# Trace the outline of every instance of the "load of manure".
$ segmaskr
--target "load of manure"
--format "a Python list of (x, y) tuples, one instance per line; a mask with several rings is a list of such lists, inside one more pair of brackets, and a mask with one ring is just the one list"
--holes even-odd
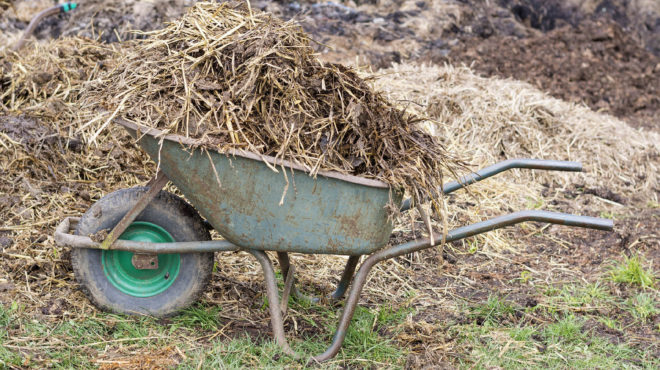
[(197, 139), (201, 146), (224, 152), (230, 149), (241, 149), (290, 161), (304, 167), (313, 177), (320, 171), (332, 171), (380, 180), (409, 193), (416, 201), (440, 196), (437, 191), (447, 171), (454, 173), (460, 163), (449, 155), (439, 142), (420, 127), (421, 119), (394, 106), (372, 88), (352, 70), (341, 65), (322, 63), (314, 53), (307, 35), (294, 22), (284, 22), (268, 14), (252, 10), (247, 2), (212, 3), (201, 2), (192, 7), (187, 14), (160, 30), (144, 33), (145, 39), (126, 42), (122, 48), (123, 54), (116, 67), (97, 87), (86, 92), (88, 101), (102, 102), (103, 115), (86, 125), (88, 139), (92, 141), (117, 116), (146, 126)]
[(86, 106), (80, 99), (89, 86), (97, 83), (99, 78), (112, 68), (112, 61), (118, 54), (115, 47), (88, 39), (75, 37), (54, 40), (47, 43), (37, 43), (27, 46), (19, 51), (5, 50), (0, 51), (0, 109), (17, 114), (28, 114), (39, 118), (45, 122), (59, 127), (60, 131), (76, 130), (82, 122), (90, 119), (95, 105)]

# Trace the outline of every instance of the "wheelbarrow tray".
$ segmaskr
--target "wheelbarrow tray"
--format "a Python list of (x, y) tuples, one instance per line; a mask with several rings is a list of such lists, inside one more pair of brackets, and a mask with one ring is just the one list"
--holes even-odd
[(209, 148), (202, 148), (199, 141), (177, 135), (166, 135), (160, 130), (145, 128), (123, 120), (119, 120), (165, 174), (208, 221), (226, 240), (240, 247), (272, 251), (323, 254), (356, 255), (370, 254), (387, 245), (393, 226), (384, 207), (389, 203), (400, 205), (402, 196), (384, 182), (331, 172), (321, 172), (314, 178), (301, 167), (290, 162), (239, 150), (222, 153)]

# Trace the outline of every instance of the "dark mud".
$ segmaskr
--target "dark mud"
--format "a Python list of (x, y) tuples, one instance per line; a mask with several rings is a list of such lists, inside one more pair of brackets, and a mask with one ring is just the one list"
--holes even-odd
[(376, 69), (407, 61), (466, 64), (485, 75), (519, 79), (528, 82), (562, 99), (586, 104), (593, 109), (614, 115), (634, 126), (660, 131), (660, 6), (641, 2), (635, 5), (625, 1), (594, 1), (574, 2), (567, 0), (502, 0), (495, 2), (465, 0), (460, 2), (400, 1), (379, 1), (377, 5), (352, 8), (339, 3), (255, 2), (258, 6), (284, 17), (297, 19), (307, 32), (322, 43), (317, 47), (323, 58), (348, 62), (366, 63)]
[[(651, 8), (632, 8), (631, 2), (614, 0), (574, 2), (568, 0), (428, 1), (360, 1), (361, 6), (353, 7), (337, 2), (252, 1), (254, 7), (272, 11), (285, 18), (295, 18), (320, 44), (316, 47), (323, 59), (370, 65), (375, 69), (406, 61), (467, 63), (484, 75), (517, 78), (531, 83), (563, 99), (580, 102), (615, 115), (635, 126), (660, 131), (660, 64), (659, 17)], [(579, 193), (622, 204), (628, 209), (639, 208), (634, 215), (616, 219), (614, 233), (597, 232), (553, 226), (545, 230), (545, 236), (516, 234), (526, 250), (502, 253), (497, 259), (483, 253), (470, 253), (457, 244), (445, 248), (442, 256), (437, 248), (420, 253), (423, 264), (403, 257), (396, 261), (409, 269), (403, 279), (436, 303), (449, 299), (473, 304), (486, 301), (495, 292), (516, 307), (511, 323), (543, 325), (549, 318), (543, 315), (523, 316), (524, 309), (539, 306), (545, 298), (535, 287), (518, 283), (523, 272), (533, 270), (550, 282), (603, 279), (609, 264), (625, 255), (642, 254), (648, 261), (660, 261), (660, 210), (647, 207), (648, 200), (635, 198), (635, 194), (616, 194), (608, 189), (567, 188), (567, 197), (550, 204), (556, 210), (576, 213), (573, 197)], [(7, 226), (15, 226), (38, 217), (34, 210), (47, 207), (47, 195), (69, 193), (76, 200), (64, 207), (73, 214), (83, 212), (100, 194), (113, 190), (117, 183), (107, 184), (103, 168), (96, 179), (81, 169), (67, 169), (66, 176), (50, 175), (51, 168), (25, 159), (25, 174), (6, 183), (0, 195), (0, 213), (17, 215)], [(36, 31), (39, 39), (78, 34), (100, 37), (107, 42), (139, 36), (128, 32), (130, 28), (146, 30), (160, 28), (163, 21), (180, 14), (186, 1), (168, 1), (165, 6), (152, 8), (134, 1), (113, 2), (88, 1), (90, 9), (49, 19)], [(459, 359), (467, 352), (453, 348), (452, 323), (478, 322), (479, 318), (461, 315), (439, 303), (416, 312), (415, 322), (437, 323), (427, 327), (417, 326), (403, 329), (396, 340), (411, 352), (408, 367), (421, 367)], [(247, 333), (258, 342), (270, 338), (268, 315), (263, 306), (262, 284), (258, 281), (239, 281), (220, 265), (205, 300), (211, 304), (239, 306), (220, 317), (234, 322), (226, 328), (226, 336), (233, 337)], [(80, 163), (85, 163), (77, 139), (63, 138), (31, 116), (0, 116), (0, 131), (32, 152), (75, 152)], [(623, 330), (613, 330), (596, 321), (588, 321), (584, 328), (615, 343), (634, 337), (654, 338), (656, 344), (644, 342), (638, 345), (657, 352), (659, 316), (644, 324), (623, 322)], [(21, 277), (26, 270), (33, 279), (33, 287), (54, 277), (63, 281), (73, 281), (66, 255), (47, 266), (57, 266), (55, 272), (32, 260), (3, 258), (12, 274)], [(293, 336), (328, 335), (327, 331), (307, 322), (296, 312), (286, 319), (287, 333)], [(109, 144), (89, 153), (93, 160), (118, 168), (122, 149)], [(0, 232), (0, 251), (15, 250), (15, 243), (44, 243), (37, 231), (17, 242), (13, 231)], [(66, 299), (45, 299), (39, 313), (61, 319), (69, 308)], [(0, 281), (0, 301), (8, 300), (18, 289), (14, 282)], [(420, 236), (425, 224), (416, 223), (418, 234), (396, 233), (390, 243), (397, 244)], [(53, 291), (59, 298), (81, 299), (77, 292), (66, 287)], [(1, 31), (24, 29), (26, 21), (0, 22)], [(610, 290), (624, 298), (633, 293), (625, 286), (608, 282)], [(145, 182), (143, 168), (120, 168), (116, 169)], [(39, 199), (37, 206), (17, 207), (24, 193)], [(305, 287), (315, 293), (332, 291), (330, 281), (327, 286)], [(304, 313), (313, 319), (327, 314), (310, 310)], [(58, 183), (61, 178), (81, 178), (80, 182)], [(50, 235), (53, 227), (41, 225), (41, 234)], [(630, 315), (616, 311), (607, 314), (623, 319)], [(597, 216), (598, 207), (578, 211)], [(444, 265), (433, 270), (434, 262)], [(570, 240), (570, 249), (562, 240)]]
[(543, 34), (521, 39), (509, 37), (481, 39), (472, 37), (454, 46), (448, 56), (439, 58), (431, 57), (432, 62), (468, 63), (474, 69), (488, 76), (498, 76), (527, 81), (556, 97), (569, 101), (584, 103), (594, 110), (608, 113), (618, 117), (634, 126), (652, 130), (660, 130), (660, 59), (644, 49), (615, 22), (585, 21), (576, 26), (564, 26)]
[[(506, 77), (527, 81), (559, 98), (586, 104), (593, 109), (613, 114), (634, 126), (660, 131), (660, 97), (660, 4), (651, 0), (633, 2), (625, 0), (495, 0), (428, 1), (386, 0), (350, 2), (332, 1), (270, 1), (256, 0), (251, 2), (254, 8), (269, 11), (282, 18), (296, 20), (318, 42), (316, 48), (324, 60), (371, 66), (374, 70), (388, 67), (393, 63), (412, 61), (440, 63), (468, 64), (484, 75)], [(129, 30), (147, 31), (162, 27), (164, 22), (183, 13), (193, 0), (172, 0), (159, 3), (133, 0), (88, 1), (72, 12), (47, 19), (35, 32), (38, 39), (75, 35), (97, 38), (109, 42), (145, 36)], [(11, 11), (7, 10), (0, 25), (4, 32), (17, 32), (27, 26), (26, 15), (19, 19), (10, 17)]]

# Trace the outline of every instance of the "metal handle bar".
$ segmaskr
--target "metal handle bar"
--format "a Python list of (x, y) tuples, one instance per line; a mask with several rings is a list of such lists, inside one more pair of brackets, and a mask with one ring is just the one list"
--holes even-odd
[[(575, 172), (582, 172), (582, 166), (580, 162), (534, 159), (509, 159), (492, 165), (460, 178), (456, 181), (449, 182), (443, 185), (439, 191), (445, 194), (448, 194), (469, 185), (493, 176), (504, 171), (515, 168), (564, 171)], [(400, 210), (402, 212), (411, 209), (412, 199), (408, 198), (403, 201)]]
[[(362, 264), (354, 279), (330, 347), (323, 353), (312, 358), (311, 361), (322, 362), (334, 357), (338, 352), (344, 340), (362, 290), (366, 282), (368, 274), (372, 267), (381, 261), (433, 247), (429, 238), (426, 238), (382, 249), (368, 257)], [(471, 225), (458, 228), (448, 232), (446, 242), (455, 241), (482, 233), (527, 221), (547, 222), (549, 223), (612, 231), (613, 227), (613, 220), (536, 210), (528, 210), (505, 215)], [(442, 235), (436, 233), (435, 240), (441, 240)]]
[(12, 51), (17, 51), (22, 48), (25, 43), (27, 39), (33, 32), (42, 20), (47, 17), (56, 14), (69, 12), (77, 7), (77, 3), (72, 3), (66, 2), (44, 10), (38, 13), (32, 18), (27, 27), (16, 44), (13, 47)]
[(102, 243), (94, 241), (89, 236), (76, 235), (72, 234), (78, 223), (81, 218), (75, 217), (67, 217), (56, 227), (54, 238), (57, 245), (78, 248), (100, 249), (128, 251), (136, 253), (159, 254), (182, 253), (200, 253), (224, 251), (237, 251), (243, 249), (225, 240), (178, 242), (159, 243), (132, 241), (128, 240), (117, 240), (107, 248), (103, 248)]

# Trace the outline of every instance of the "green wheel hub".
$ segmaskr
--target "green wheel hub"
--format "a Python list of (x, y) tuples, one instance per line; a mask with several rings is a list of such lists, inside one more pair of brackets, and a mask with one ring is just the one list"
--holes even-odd
[[(156, 295), (164, 291), (171, 286), (178, 276), (181, 262), (179, 254), (158, 254), (158, 269), (136, 269), (132, 262), (133, 253), (125, 251), (102, 251), (101, 258), (105, 275), (111, 284), (124, 293), (136, 297), (148, 297)], [(136, 221), (129, 226), (119, 239), (153, 243), (174, 242), (173, 238), (166, 230), (159, 226), (148, 222)]]

